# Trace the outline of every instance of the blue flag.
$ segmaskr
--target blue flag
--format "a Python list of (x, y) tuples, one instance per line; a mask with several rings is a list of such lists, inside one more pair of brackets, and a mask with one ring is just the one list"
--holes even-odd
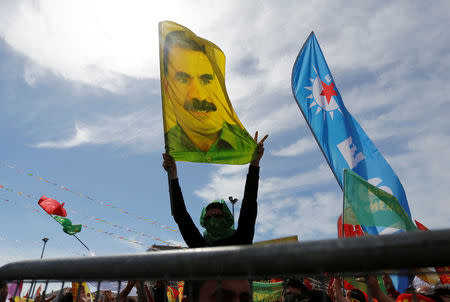
[[(343, 187), (343, 169), (351, 169), (368, 182), (395, 196), (407, 214), (411, 216), (405, 192), (397, 176), (390, 166), (379, 152), (362, 128), (346, 109), (324, 57), (314, 33), (312, 32), (300, 51), (293, 68), (292, 75), (292, 87), (294, 96), (312, 132), (340, 186)], [(385, 233), (395, 233), (403, 230), (382, 227), (362, 226), (367, 233), (375, 235)], [(405, 290), (410, 282), (406, 276), (392, 276), (396, 289)]]
[(293, 68), (292, 77), (292, 87), (295, 98), (311, 130), (339, 184), (343, 188), (343, 169), (350, 169), (372, 184), (395, 196), (407, 214), (411, 216), (404, 189), (395, 173), (361, 127), (346, 109), (324, 57), (314, 33), (312, 32), (300, 51)]

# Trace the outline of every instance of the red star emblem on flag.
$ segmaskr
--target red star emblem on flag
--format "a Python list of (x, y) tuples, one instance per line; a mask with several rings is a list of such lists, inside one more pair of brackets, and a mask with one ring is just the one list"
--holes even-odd
[(329, 85), (328, 85), (322, 81), (322, 87), (323, 89), (320, 95), (322, 95), (326, 97), (327, 101), (328, 105), (329, 104), (332, 96), (337, 96), (337, 92), (334, 89), (334, 83), (332, 83)]

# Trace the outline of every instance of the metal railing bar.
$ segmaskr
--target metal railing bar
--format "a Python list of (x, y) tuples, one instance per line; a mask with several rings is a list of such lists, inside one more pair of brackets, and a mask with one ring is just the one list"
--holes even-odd
[(212, 279), (264, 279), (268, 277), (301, 274), (319, 274), (323, 272), (369, 272), (390, 269), (408, 269), (422, 267), (444, 266), (449, 264), (450, 246), (450, 229), (437, 231), (405, 233), (401, 234), (303, 242), (251, 246), (251, 245), (150, 252), (145, 254), (118, 256), (105, 256), (34, 260), (11, 263), (0, 267), (0, 280), (46, 279), (55, 280), (141, 280), (160, 279), (169, 280)]

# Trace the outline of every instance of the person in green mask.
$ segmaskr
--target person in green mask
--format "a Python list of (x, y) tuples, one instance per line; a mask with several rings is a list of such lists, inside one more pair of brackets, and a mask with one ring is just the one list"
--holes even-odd
[(176, 163), (172, 157), (166, 153), (163, 154), (163, 168), (169, 173), (170, 187), (170, 192), (172, 200), (172, 213), (184, 240), (190, 248), (213, 246), (252, 244), (253, 240), (257, 211), (257, 195), (259, 179), (259, 164), (264, 152), (264, 142), (268, 136), (267, 134), (259, 143), (257, 131), (254, 138), (258, 145), (252, 160), (249, 166), (241, 208), (237, 228), (234, 230), (234, 219), (224, 200), (216, 200), (203, 208), (200, 220), (200, 225), (206, 229), (202, 235), (194, 223), (186, 208), (180, 186), (178, 180)]
[(235, 234), (234, 221), (233, 216), (228, 207), (223, 199), (219, 201), (215, 200), (208, 205), (203, 208), (200, 218), (200, 222), (201, 226), (205, 228), (203, 235), (207, 243), (217, 242), (217, 241), (231, 237)]

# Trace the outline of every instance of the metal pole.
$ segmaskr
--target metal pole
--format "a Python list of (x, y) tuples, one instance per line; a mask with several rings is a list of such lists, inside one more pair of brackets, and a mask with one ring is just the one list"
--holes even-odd
[(238, 200), (236, 197), (234, 200), (232, 196), (229, 196), (229, 201), (231, 202), (232, 206), (232, 210), (233, 220), (235, 216), (234, 210), (234, 206), (237, 202)]
[(44, 252), (46, 244), (49, 239), (48, 238), (44, 238), (42, 239), (44, 243), (41, 254), (40, 259), (44, 258), (43, 257)]
[[(29, 290), (29, 294), (28, 296), (29, 298), (33, 298), (34, 296), (35, 287), (36, 283), (34, 280), (31, 285)], [(43, 257), (44, 252), (46, 244), (49, 239), (45, 237), (41, 240), (44, 242), (43, 247), (41, 253), (40, 259), (44, 258)], [(28, 301), (28, 298), (27, 299)]]

